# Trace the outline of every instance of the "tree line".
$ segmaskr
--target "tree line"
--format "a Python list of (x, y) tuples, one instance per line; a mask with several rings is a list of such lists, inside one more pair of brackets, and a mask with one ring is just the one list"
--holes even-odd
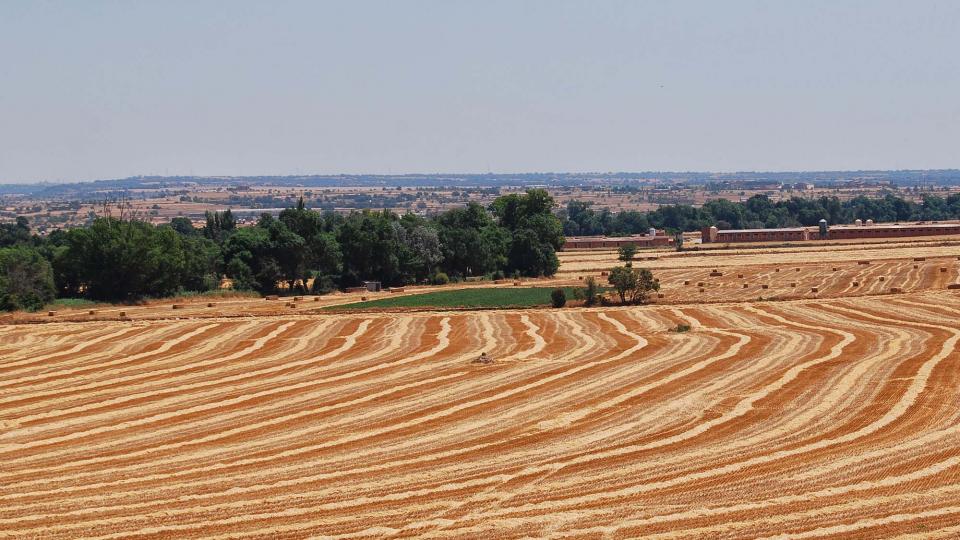
[(935, 195), (924, 195), (918, 203), (888, 193), (878, 199), (861, 196), (844, 201), (834, 196), (811, 198), (794, 197), (775, 202), (765, 195), (754, 195), (742, 203), (721, 199), (708, 201), (701, 208), (683, 204), (662, 206), (650, 212), (632, 211), (612, 212), (608, 209), (594, 210), (590, 202), (572, 200), (557, 213), (563, 225), (563, 233), (568, 236), (593, 235), (621, 236), (646, 233), (650, 227), (672, 231), (697, 231), (706, 226), (716, 225), (719, 229), (749, 229), (814, 226), (823, 218), (831, 225), (852, 223), (857, 219), (883, 222), (960, 219), (960, 194), (952, 194), (945, 198)]
[(57, 297), (120, 302), (219, 289), (222, 276), (230, 279), (235, 289), (272, 293), (281, 288), (293, 292), (324, 293), (374, 280), (388, 286), (430, 282), (440, 284), (473, 276), (550, 276), (560, 267), (556, 254), (564, 242), (561, 223), (553, 212), (554, 201), (544, 189), (533, 189), (524, 193), (498, 197), (488, 208), (473, 203), (429, 217), (385, 211), (355, 211), (345, 215), (308, 209), (302, 200), (276, 217), (264, 213), (254, 226), (239, 227), (231, 211), (207, 213), (205, 226), (197, 229), (188, 218), (178, 217), (158, 226), (143, 221), (98, 217), (87, 227), (55, 231), (45, 237), (33, 234), (25, 218), (0, 226), (0, 309), (38, 309)]

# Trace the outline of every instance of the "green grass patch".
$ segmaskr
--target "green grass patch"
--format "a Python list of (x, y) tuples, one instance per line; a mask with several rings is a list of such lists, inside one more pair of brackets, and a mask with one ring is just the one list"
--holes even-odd
[[(421, 307), (454, 308), (519, 308), (551, 305), (551, 293), (556, 287), (524, 287), (502, 288), (484, 287), (437, 291), (419, 294), (384, 298), (362, 302), (327, 307), (326, 309), (414, 308)], [(563, 287), (568, 299), (572, 299), (574, 287)]]
[(99, 302), (94, 301), (82, 298), (59, 298), (52, 301), (48, 306), (51, 307), (76, 308), (82, 308), (95, 306), (99, 304)]
[[(216, 289), (205, 291), (182, 291), (170, 298), (175, 299), (208, 298), (258, 298), (262, 296), (254, 291), (237, 290), (229, 289)], [(304, 293), (298, 293), (302, 295)]]

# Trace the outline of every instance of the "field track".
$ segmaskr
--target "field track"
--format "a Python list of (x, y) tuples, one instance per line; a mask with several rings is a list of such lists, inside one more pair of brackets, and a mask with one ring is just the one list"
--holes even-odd
[[(308, 315), (0, 326), (0, 538), (523, 538), (720, 537), (957, 538), (960, 525), (960, 295), (938, 292), (823, 300), (620, 308), (405, 314)], [(489, 366), (470, 363), (484, 350), (497, 361)], [(693, 327), (688, 333), (672, 332), (679, 323)]]

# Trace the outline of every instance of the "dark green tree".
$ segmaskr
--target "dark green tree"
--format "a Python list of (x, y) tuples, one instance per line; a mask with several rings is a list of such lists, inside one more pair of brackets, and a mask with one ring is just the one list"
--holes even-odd
[(25, 245), (19, 245), (14, 247), (0, 248), (0, 310), (37, 310), (54, 299), (56, 292), (51, 264), (35, 249)]

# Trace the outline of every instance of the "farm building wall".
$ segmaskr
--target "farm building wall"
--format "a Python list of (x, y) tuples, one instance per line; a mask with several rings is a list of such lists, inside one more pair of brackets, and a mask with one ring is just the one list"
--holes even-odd
[(839, 226), (827, 227), (826, 236), (821, 235), (820, 227), (768, 229), (718, 230), (714, 227), (706, 227), (702, 229), (702, 243), (718, 242), (723, 243), (788, 241), (857, 239), (911, 237), (945, 235), (960, 235), (960, 223), (929, 223), (882, 225), (873, 225), (868, 221), (868, 225)]
[(580, 249), (605, 248), (618, 248), (624, 245), (632, 244), (639, 248), (655, 247), (659, 247), (671, 245), (673, 241), (670, 237), (666, 236), (665, 232), (658, 229), (654, 235), (639, 235), (623, 237), (591, 236), (567, 237), (561, 250)]

